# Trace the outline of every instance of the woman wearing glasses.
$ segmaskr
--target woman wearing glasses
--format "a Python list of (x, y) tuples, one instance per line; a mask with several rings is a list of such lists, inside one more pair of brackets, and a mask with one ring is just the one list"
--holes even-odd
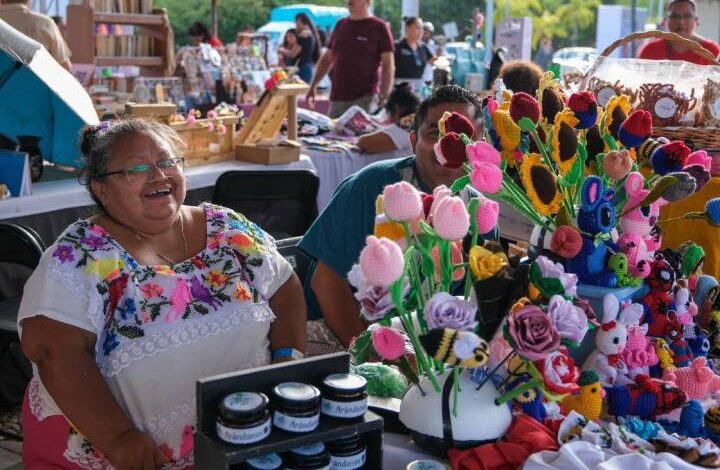
[(157, 122), (129, 119), (87, 129), (83, 135), (81, 148), (88, 162), (84, 173), (90, 193), (100, 209), (97, 215), (71, 224), (46, 253), (26, 286), (18, 318), (23, 349), (33, 363), (34, 377), (29, 385), (23, 411), (25, 468), (124, 469), (192, 468), (195, 382), (198, 378), (290, 359), (305, 349), (305, 308), (300, 284), (288, 263), (277, 252), (272, 238), (251, 222), (231, 210), (208, 204), (197, 207), (185, 206), (186, 184), (183, 174), (182, 141), (172, 129)]
[[(668, 31), (675, 33), (687, 39), (695, 41), (717, 57), (720, 52), (720, 47), (712, 40), (699, 36), (696, 32), (699, 25), (699, 19), (697, 15), (697, 9), (694, 0), (671, 0), (667, 5), (663, 22)], [(647, 43), (640, 51), (638, 55), (639, 58), (661, 60), (665, 59), (674, 60), (680, 60), (702, 65), (713, 65), (705, 59), (676, 43), (671, 43), (663, 39), (656, 39)]]
[(422, 79), (426, 64), (434, 62), (435, 58), (426, 45), (422, 44), (421, 40), (423, 33), (423, 24), (422, 19), (415, 17), (407, 17), (405, 21), (404, 37), (395, 44), (395, 82), (409, 82), (416, 86), (418, 90), (423, 83)]

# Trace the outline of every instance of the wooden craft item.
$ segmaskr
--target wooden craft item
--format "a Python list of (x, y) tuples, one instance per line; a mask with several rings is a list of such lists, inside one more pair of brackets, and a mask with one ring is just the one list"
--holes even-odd
[(660, 127), (676, 126), (686, 114), (694, 109), (697, 103), (697, 99), (694, 95), (695, 90), (693, 88), (689, 97), (682, 92), (675, 89), (674, 85), (670, 84), (654, 83), (647, 83), (640, 86), (638, 94), (638, 107), (650, 112), (653, 117), (653, 125)]
[(154, 118), (166, 123), (170, 122), (171, 117), (175, 115), (177, 108), (175, 104), (169, 102), (152, 104), (148, 103), (141, 103), (129, 102), (125, 104), (125, 115), (129, 117), (141, 117)]
[(720, 127), (720, 82), (708, 78), (704, 88), (704, 92), (698, 121), (699, 125), (709, 127)]
[(632, 104), (636, 101), (638, 93), (630, 87), (623, 85), (618, 79), (614, 84), (596, 77), (592, 77), (588, 83), (588, 89), (593, 92), (600, 106), (605, 107), (610, 99), (614, 96), (627, 95)]
[[(215, 119), (199, 119), (191, 126), (184, 122), (171, 122), (171, 127), (176, 130), (186, 145), (186, 166), (191, 167), (234, 159), (235, 155), (233, 137), (235, 125), (239, 122), (239, 116), (220, 116)], [(222, 135), (215, 131), (211, 132), (207, 127), (210, 122), (217, 128), (221, 123), (227, 128), (226, 132)]]

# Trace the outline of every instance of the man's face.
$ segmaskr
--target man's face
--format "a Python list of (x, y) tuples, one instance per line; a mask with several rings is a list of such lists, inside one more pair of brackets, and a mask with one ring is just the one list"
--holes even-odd
[(471, 104), (461, 103), (444, 103), (429, 108), (428, 112), (418, 129), (411, 134), (411, 141), (416, 158), (417, 165), (422, 181), (432, 189), (441, 184), (449, 186), (463, 173), (462, 167), (458, 169), (450, 169), (443, 166), (436, 159), (434, 147), (439, 138), (438, 122), (445, 111), (452, 112), (458, 112), (474, 122), (477, 134), (471, 138), (475, 139), (482, 131), (481, 113), (477, 113), (479, 118), (474, 120), (475, 110)]
[(422, 38), (426, 42), (430, 40), (432, 36), (432, 33), (427, 29), (423, 29)]
[(678, 2), (671, 7), (666, 15), (666, 19), (668, 30), (688, 39), (692, 38), (699, 24), (693, 5), (687, 2)]
[(369, 11), (370, 0), (347, 0), (347, 5), (348, 9), (351, 14), (364, 13)]

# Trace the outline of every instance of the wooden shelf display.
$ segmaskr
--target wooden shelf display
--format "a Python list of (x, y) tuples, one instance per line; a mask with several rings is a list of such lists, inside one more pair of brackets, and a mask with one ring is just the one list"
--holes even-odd
[(163, 10), (152, 10), (152, 0), (95, 0), (95, 7), (91, 0), (83, 0), (82, 4), (67, 6), (68, 42), (73, 55), (72, 59), (75, 64), (94, 64), (101, 67), (108, 66), (134, 66), (141, 67), (141, 74), (145, 76), (169, 76), (174, 66), (173, 50), (174, 46), (174, 37), (167, 16)]

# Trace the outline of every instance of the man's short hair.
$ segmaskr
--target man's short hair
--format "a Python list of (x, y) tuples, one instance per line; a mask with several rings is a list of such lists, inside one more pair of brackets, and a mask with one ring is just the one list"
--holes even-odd
[(427, 115), (430, 108), (436, 106), (449, 103), (464, 103), (474, 107), (475, 113), (472, 120), (477, 119), (478, 115), (482, 115), (482, 102), (475, 93), (457, 85), (447, 85), (438, 88), (427, 98), (420, 104), (416, 112), (413, 129), (417, 132)]
[(670, 0), (667, 4), (665, 8), (665, 14), (669, 13), (672, 7), (680, 3), (687, 3), (691, 5), (693, 9), (694, 12), (697, 12), (697, 6), (694, 0)]
[(533, 62), (522, 60), (515, 60), (503, 64), (498, 75), (503, 81), (505, 87), (515, 93), (524, 92), (529, 94), (534, 97), (538, 88), (543, 74), (542, 69)]

